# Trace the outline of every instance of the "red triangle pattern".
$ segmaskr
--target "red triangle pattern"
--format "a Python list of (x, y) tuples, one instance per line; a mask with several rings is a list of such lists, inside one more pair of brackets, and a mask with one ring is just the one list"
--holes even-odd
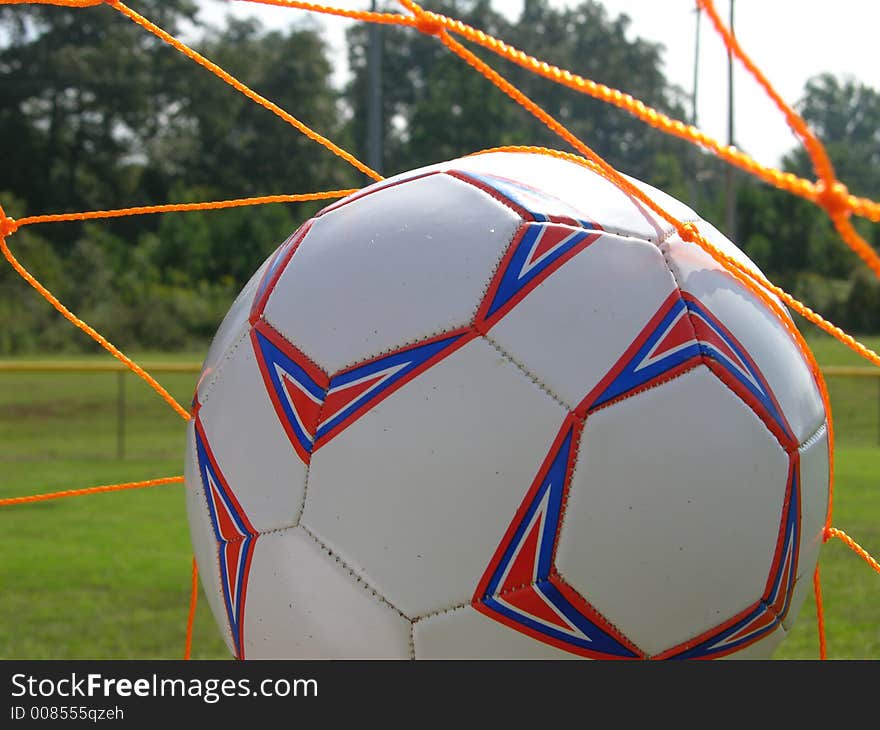
[(225, 544), (224, 548), (225, 552), (226, 568), (229, 584), (228, 588), (233, 605), (237, 605), (238, 572), (241, 550), (244, 540), (237, 540)]
[(500, 588), (501, 593), (511, 592), (531, 584), (535, 578), (534, 574), (540, 536), (541, 520), (539, 514), (530, 532), (522, 541), (517, 554), (503, 584)]
[(699, 340), (708, 344), (720, 352), (745, 373), (750, 373), (748, 367), (744, 364), (740, 358), (729, 346), (722, 337), (699, 316), (692, 317), (694, 329)]
[(658, 344), (650, 354), (651, 359), (658, 358), (667, 352), (679, 346), (695, 340), (694, 329), (685, 311), (664, 335)]
[(571, 632), (572, 628), (564, 621), (548, 603), (536, 587), (532, 585), (508, 594), (501, 594), (499, 598), (524, 613), (532, 616), (567, 632)]
[(313, 438), (317, 427), (322, 405), (314, 400), (288, 375), (284, 374), (282, 377), (282, 381), (302, 425), (308, 434)]
[(323, 412), (326, 416), (325, 420), (338, 413), (375, 385), (379, 381), (383, 379), (386, 373), (382, 372), (373, 377), (353, 385), (328, 392), (323, 407)]
[(222, 497), (218, 494), (213, 482), (210, 482), (211, 497), (213, 501), (219, 529), (222, 538), (226, 541), (238, 540), (243, 536), (228, 511)]
[(525, 265), (524, 269), (531, 267), (535, 262), (540, 260), (543, 256), (559, 246), (575, 232), (566, 228), (551, 226), (544, 226), (540, 234), (539, 238), (531, 255)]

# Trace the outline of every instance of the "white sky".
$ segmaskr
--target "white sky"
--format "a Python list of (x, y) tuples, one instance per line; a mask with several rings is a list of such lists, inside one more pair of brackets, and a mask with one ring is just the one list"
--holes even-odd
[[(763, 71), (786, 101), (793, 103), (800, 98), (806, 79), (820, 72), (851, 75), (880, 90), (880, 44), (877, 37), (880, 26), (880, 1), (862, 0), (735, 0), (735, 30), (741, 45)], [(663, 43), (666, 78), (690, 95), (693, 85), (695, 27), (694, 0), (603, 0), (610, 16), (626, 13), (631, 19), (631, 35)], [(782, 155), (797, 144), (782, 117), (743, 68), (737, 66), (734, 78), (735, 100), (735, 140), (738, 146), (765, 164), (777, 165)], [(700, 72), (698, 86), (698, 127), (723, 142), (727, 137), (727, 56), (723, 45), (704, 15), (700, 35)], [(219, 23), (226, 13), (258, 17), (267, 27), (281, 27), (300, 21), (312, 13), (239, 0), (200, 0), (203, 20)], [(315, 15), (338, 59), (339, 78), (346, 74), (343, 33), (350, 21), (343, 18)], [(523, 0), (492, 0), (495, 7), (511, 17), (517, 17)], [(369, 9), (369, 0), (324, 0), (328, 4), (351, 9)], [(719, 14), (727, 21), (730, 0), (715, 0)], [(551, 0), (554, 4), (569, 5), (577, 3)], [(423, 0), (422, 5), (430, 10), (430, 0)]]

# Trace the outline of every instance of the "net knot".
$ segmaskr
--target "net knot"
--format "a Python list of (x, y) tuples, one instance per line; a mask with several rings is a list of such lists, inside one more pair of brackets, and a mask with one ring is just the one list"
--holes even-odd
[(699, 241), (700, 237), (700, 232), (696, 225), (692, 222), (688, 222), (683, 224), (679, 232), (679, 235), (682, 240), (689, 243), (695, 243)]
[(4, 238), (13, 233), (18, 229), (18, 223), (12, 218), (2, 215), (0, 218), (0, 237)]
[(416, 26), (419, 31), (428, 35), (439, 35), (444, 28), (444, 24), (438, 15), (430, 11), (423, 11), (416, 16)]
[(832, 218), (836, 216), (849, 216), (851, 213), (851, 208), (849, 204), (849, 192), (846, 186), (842, 183), (838, 181), (834, 181), (829, 187), (824, 180), (819, 180), (816, 185), (815, 194), (815, 199), (818, 204), (827, 211)]

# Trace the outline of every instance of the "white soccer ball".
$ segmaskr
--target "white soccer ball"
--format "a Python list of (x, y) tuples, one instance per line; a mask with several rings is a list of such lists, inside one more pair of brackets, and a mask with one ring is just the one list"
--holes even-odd
[[(768, 657), (785, 636), (809, 590), (821, 543), (829, 492), (827, 414), (806, 357), (780, 318), (696, 245), (682, 242), (667, 223), (588, 168), (538, 153), (491, 153), (446, 162), (383, 181), (322, 210), (277, 249), (236, 299), (207, 354), (188, 429), (186, 492), (191, 536), (205, 594), (230, 651), (239, 658), (668, 658)], [(743, 253), (683, 204), (634, 180), (679, 220), (693, 221), (712, 244), (757, 271)]]

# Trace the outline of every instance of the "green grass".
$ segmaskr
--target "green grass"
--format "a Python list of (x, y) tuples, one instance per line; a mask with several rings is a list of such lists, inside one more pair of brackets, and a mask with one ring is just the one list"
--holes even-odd
[[(177, 658), (182, 655), (189, 596), (191, 553), (181, 484), (0, 508), (0, 529), (4, 535), (0, 575), (0, 658)], [(126, 375), (126, 457), (116, 459), (116, 374), (17, 374), (0, 373), (0, 498), (181, 474), (184, 437), (183, 421), (135, 376)], [(834, 525), (846, 531), (875, 556), (880, 556), (880, 450), (878, 443), (878, 381), (866, 379), (831, 379), (830, 384), (837, 437)], [(880, 658), (880, 577), (836, 539), (824, 547), (821, 558), (828, 652), (830, 658)], [(776, 654), (779, 659), (818, 657), (815, 609), (811, 596), (805, 603), (793, 629)], [(202, 596), (194, 630), (194, 658), (229, 658)], [(863, 361), (829, 338), (814, 336), (809, 341), (821, 364), (862, 365)], [(190, 401), (196, 374), (167, 374), (159, 379), (182, 404)], [(175, 355), (150, 354), (154, 360), (200, 361), (202, 353)], [(869, 338), (865, 343), (876, 349), (880, 338)]]
[[(191, 553), (181, 484), (0, 508), (4, 549), (0, 569), (0, 658), (178, 658), (182, 656), (189, 599)], [(0, 498), (181, 474), (184, 439), (183, 421), (144, 383), (132, 375), (125, 375), (126, 415), (125, 459), (117, 459), (117, 375), (113, 373), (0, 373)], [(228, 658), (228, 653), (203, 601), (194, 628), (193, 657)], [(179, 402), (187, 405), (194, 389), (196, 374), (166, 374), (159, 379)], [(202, 353), (179, 356), (155, 356), (154, 360), (200, 361)], [(76, 359), (95, 362), (95, 356)], [(150, 354), (137, 357), (145, 363)]]
[[(880, 445), (880, 378), (868, 377), (842, 377), (829, 375), (826, 379), (831, 399), (835, 426), (835, 436), (838, 443), (850, 445)], [(820, 333), (809, 337), (808, 341), (818, 362), (823, 366), (853, 366), (873, 368), (870, 363), (831, 337)], [(880, 336), (857, 338), (860, 342), (875, 351), (880, 351)]]

